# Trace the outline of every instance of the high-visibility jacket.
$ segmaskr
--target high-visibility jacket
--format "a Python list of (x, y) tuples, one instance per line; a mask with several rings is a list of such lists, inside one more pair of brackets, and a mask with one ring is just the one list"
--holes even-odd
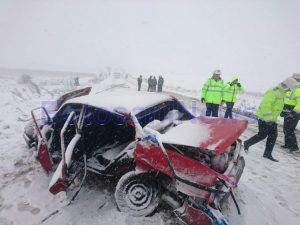
[(216, 104), (220, 104), (223, 98), (223, 92), (224, 84), (223, 80), (215, 80), (211, 78), (210, 77), (205, 83), (202, 89), (202, 93), (201, 97), (204, 98), (206, 103)]
[(258, 118), (266, 122), (273, 122), (277, 123), (277, 120), (283, 109), (284, 105), (285, 92), (281, 86), (278, 86), (274, 88), (269, 90), (268, 90), (264, 96), (262, 101), (258, 109), (257, 114)]
[(293, 95), (293, 99), (294, 99), (296, 103), (294, 109), (295, 112), (299, 114), (300, 114), (300, 84), (299, 84)]
[(296, 100), (294, 98), (294, 93), (292, 91), (288, 91), (286, 94), (284, 104), (287, 105), (292, 106), (296, 106)]
[(233, 84), (231, 83), (238, 79), (237, 77), (233, 77), (231, 80), (231, 82), (228, 82), (225, 86), (223, 92), (223, 100), (226, 102), (230, 102), (235, 103), (237, 100), (237, 94), (244, 91), (244, 89), (241, 85), (240, 88), (237, 84)]

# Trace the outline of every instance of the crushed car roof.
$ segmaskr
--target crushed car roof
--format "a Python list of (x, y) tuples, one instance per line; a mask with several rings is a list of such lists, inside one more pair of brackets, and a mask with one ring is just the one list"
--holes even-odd
[(135, 115), (144, 110), (150, 107), (163, 102), (174, 99), (174, 98), (169, 95), (160, 93), (144, 92), (139, 92), (131, 90), (121, 90), (111, 90), (98, 93), (90, 95), (79, 97), (68, 100), (65, 104), (71, 104), (69, 103), (80, 104), (84, 104), (92, 106), (99, 108), (102, 108), (108, 111), (118, 113), (125, 113), (127, 114), (131, 112)]

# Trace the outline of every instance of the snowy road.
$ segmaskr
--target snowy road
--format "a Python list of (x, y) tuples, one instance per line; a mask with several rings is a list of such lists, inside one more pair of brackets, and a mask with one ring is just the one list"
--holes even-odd
[[(38, 106), (40, 100), (54, 99), (66, 91), (62, 81), (58, 78), (49, 80), (38, 78), (34, 81), (41, 87), (38, 92), (35, 87), (16, 83), (14, 79), (7, 77), (1, 77), (0, 87), (2, 94), (0, 101), (1, 112), (0, 131), (0, 225), (63, 224), (90, 224), (132, 225), (133, 224), (146, 225), (159, 224), (157, 225), (176, 224), (175, 218), (165, 213), (159, 213), (152, 217), (144, 218), (133, 218), (117, 211), (113, 198), (113, 192), (114, 184), (108, 184), (92, 175), (72, 206), (66, 207), (67, 201), (65, 195), (52, 196), (47, 189), (51, 177), (45, 174), (34, 157), (32, 150), (28, 150), (21, 135), (25, 123), (21, 121), (27, 118), (30, 109)], [(280, 129), (278, 142), (274, 151), (274, 156), (279, 159), (280, 163), (274, 163), (263, 158), (264, 142), (252, 147), (246, 156), (246, 167), (236, 194), (243, 214), (239, 217), (231, 201), (225, 209), (225, 213), (228, 215), (231, 225), (282, 225), (286, 224), (293, 225), (298, 225), (300, 220), (300, 153), (289, 154), (280, 148), (283, 142), (282, 128)], [(256, 124), (251, 124), (242, 139), (248, 138), (256, 132)], [(177, 95), (188, 105), (192, 104), (190, 98)], [(102, 88), (109, 87), (114, 81), (103, 83)], [(198, 114), (204, 106), (198, 102)], [(130, 87), (135, 88), (134, 83), (125, 83)], [(42, 221), (53, 212), (53, 216), (42, 222)]]

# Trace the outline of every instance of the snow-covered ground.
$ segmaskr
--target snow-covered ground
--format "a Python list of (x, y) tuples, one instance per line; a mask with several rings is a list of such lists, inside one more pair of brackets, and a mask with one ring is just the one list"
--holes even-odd
[[(168, 213), (160, 212), (152, 217), (142, 218), (133, 218), (117, 211), (113, 196), (114, 184), (100, 179), (94, 176), (90, 176), (86, 184), (73, 204), (67, 207), (68, 199), (63, 193), (57, 196), (51, 195), (47, 188), (52, 175), (46, 175), (33, 155), (33, 150), (28, 150), (22, 137), (23, 128), (29, 117), (29, 113), (31, 109), (39, 106), (41, 100), (50, 100), (55, 99), (71, 88), (67, 80), (57, 76), (48, 77), (42, 76), (37, 76), (33, 78), (34, 83), (19, 83), (17, 77), (4, 76), (0, 74), (0, 88), (1, 92), (0, 105), (1, 110), (0, 129), (0, 225), (65, 224), (93, 224), (130, 225), (175, 224), (179, 222)], [(285, 224), (298, 225), (300, 220), (300, 180), (298, 179), (300, 171), (299, 152), (292, 154), (287, 153), (279, 147), (283, 142), (282, 128), (280, 129), (278, 142), (274, 150), (274, 156), (279, 159), (280, 163), (274, 163), (263, 158), (264, 142), (252, 147), (246, 157), (246, 167), (236, 194), (243, 214), (239, 217), (231, 200), (224, 210), (229, 219), (231, 225), (281, 225)], [(99, 82), (91, 77), (84, 77), (80, 81), (83, 86), (94, 84), (99, 91), (115, 87), (136, 89), (136, 81), (133, 77), (115, 79), (109, 78)], [(187, 106), (191, 107), (192, 100), (199, 99), (198, 90), (181, 89), (176, 86), (169, 86), (165, 89), (183, 100)], [(245, 95), (239, 104), (247, 107), (258, 104), (260, 97)], [(251, 123), (242, 138), (245, 139), (256, 133), (257, 128), (255, 123)], [(204, 106), (197, 100), (197, 113), (200, 114)], [(142, 91), (147, 90), (144, 85)]]

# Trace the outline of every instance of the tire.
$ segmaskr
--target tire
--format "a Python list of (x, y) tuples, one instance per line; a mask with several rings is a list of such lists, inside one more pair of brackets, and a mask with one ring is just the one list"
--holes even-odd
[(151, 174), (145, 173), (139, 173), (132, 171), (126, 174), (120, 179), (116, 188), (115, 194), (115, 198), (117, 206), (120, 211), (136, 217), (149, 216), (153, 215), (157, 209), (159, 205), (161, 197), (161, 190), (159, 185), (157, 181)]
[[(242, 155), (239, 159), (239, 167), (236, 177), (237, 177), (237, 181), (238, 183), (243, 173), (245, 166), (245, 160), (243, 156)], [(228, 199), (230, 195), (230, 193), (226, 193), (220, 201), (220, 205), (223, 205)]]

